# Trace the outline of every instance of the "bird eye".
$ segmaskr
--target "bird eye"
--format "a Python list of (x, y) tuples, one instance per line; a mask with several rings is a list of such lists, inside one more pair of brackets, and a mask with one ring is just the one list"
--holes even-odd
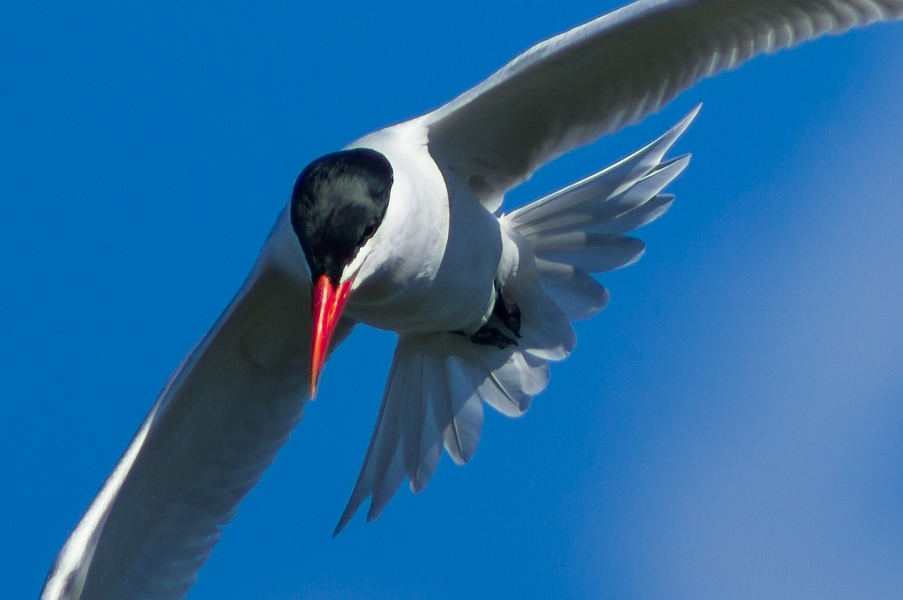
[(374, 235), (377, 227), (376, 223), (372, 222), (367, 225), (363, 232), (361, 240), (363, 242), (367, 240)]

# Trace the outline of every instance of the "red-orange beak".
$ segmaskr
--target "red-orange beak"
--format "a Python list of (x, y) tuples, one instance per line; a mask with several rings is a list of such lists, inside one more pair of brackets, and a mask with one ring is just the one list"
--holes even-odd
[(330, 342), (350, 293), (352, 280), (348, 280), (335, 287), (326, 275), (321, 275), (316, 281), (313, 297), (313, 317), (310, 380), (310, 399), (314, 398), (316, 393), (318, 380), (327, 357)]

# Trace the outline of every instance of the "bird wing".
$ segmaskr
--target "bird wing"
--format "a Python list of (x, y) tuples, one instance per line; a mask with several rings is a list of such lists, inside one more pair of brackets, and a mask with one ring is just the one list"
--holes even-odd
[[(216, 324), (176, 370), (122, 458), (58, 556), (45, 585), (41, 600), (79, 600), (139, 598), (183, 599), (221, 535), (221, 529), (235, 514), (239, 503), (260, 478), (299, 421), (307, 398), (310, 343), (310, 281), (286, 272), (264, 252), (247, 281)], [(354, 323), (344, 319), (336, 333), (336, 344), (349, 333)]]
[(640, 0), (533, 46), (481, 83), (423, 118), (429, 130), (430, 150), (439, 162), (461, 174), (490, 212), (499, 208), (505, 191), (525, 180), (541, 165), (570, 150), (644, 118), (701, 79), (735, 67), (759, 53), (773, 53), (825, 34), (838, 34), (860, 25), (903, 17), (903, 0)]

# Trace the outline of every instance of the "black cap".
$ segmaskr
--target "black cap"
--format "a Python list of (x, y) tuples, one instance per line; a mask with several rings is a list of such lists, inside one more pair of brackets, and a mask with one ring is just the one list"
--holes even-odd
[(381, 153), (368, 149), (354, 149), (326, 155), (314, 161), (304, 169), (296, 180), (291, 201), (291, 222), (304, 252), (314, 280), (325, 273), (335, 285), (339, 282), (343, 270), (353, 259), (359, 250), (376, 231), (382, 222), (386, 212), (393, 180), (393, 170), (388, 160)]

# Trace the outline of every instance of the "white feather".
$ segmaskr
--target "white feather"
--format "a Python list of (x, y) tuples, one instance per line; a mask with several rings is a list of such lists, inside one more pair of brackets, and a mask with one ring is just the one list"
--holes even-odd
[(506, 415), (519, 416), (526, 411), (533, 397), (546, 387), (550, 376), (547, 361), (514, 347), (502, 350), (487, 346), (475, 346), (463, 335), (438, 333), (429, 335), (403, 336), (399, 339), (373, 435), (350, 499), (336, 527), (335, 536), (344, 528), (368, 496), (372, 496), (367, 520), (378, 517), (398, 488), (406, 475), (415, 494), (423, 490), (436, 469), (443, 447), (455, 463), (464, 465), (474, 457), (482, 431), (484, 401)]
[[(602, 201), (612, 205), (610, 215), (599, 214), (598, 218), (616, 217), (622, 207), (615, 201), (623, 196), (619, 194), (644, 177), (661, 164), (665, 156), (694, 120), (701, 109), (701, 105), (695, 108), (664, 135), (610, 166), (515, 210), (505, 216), (505, 220), (517, 229), (519, 233), (529, 238), (536, 232), (555, 228), (544, 224), (572, 213), (581, 214), (579, 210), (570, 210)], [(628, 206), (624, 210), (636, 207)]]
[[(302, 416), (308, 379), (310, 290), (297, 243), (277, 225), (248, 280), (216, 324), (173, 374), (126, 452), (55, 561), (42, 594), (42, 600), (180, 599), (196, 581), (197, 573), (220, 538), (221, 528), (233, 518), (240, 502), (259, 479)], [(346, 337), (354, 323), (346, 319), (340, 322), (333, 346)]]
[(587, 273), (597, 273), (611, 271), (636, 262), (645, 251), (645, 244), (638, 239), (622, 236), (581, 232), (571, 232), (547, 237), (541, 240), (542, 248), (537, 250), (537, 257), (554, 262), (570, 265)]
[(735, 67), (757, 54), (774, 52), (826, 34), (840, 34), (852, 28), (903, 16), (903, 0), (640, 0), (542, 42), (525, 51), (480, 84), (424, 117), (428, 125), (431, 151), (469, 183), (485, 206), (492, 211), (500, 207), (504, 192), (528, 178), (540, 166), (562, 154), (646, 117), (701, 79)]
[[(689, 165), (689, 155), (665, 161), (665, 155), (689, 126), (700, 110), (698, 106), (663, 136), (611, 166), (501, 217), (502, 223), (535, 254), (535, 267), (541, 288), (568, 320), (587, 319), (603, 309), (610, 299), (609, 292), (588, 274), (610, 271), (633, 263), (642, 256), (645, 246), (642, 241), (622, 235), (654, 220), (663, 214), (673, 202), (673, 196), (659, 193)], [(530, 254), (525, 247), (520, 254)]]
[(573, 320), (587, 319), (593, 316), (605, 308), (610, 300), (610, 292), (589, 275), (569, 265), (536, 259), (537, 267), (542, 276), (541, 284), (544, 291), (561, 309), (568, 319)]

